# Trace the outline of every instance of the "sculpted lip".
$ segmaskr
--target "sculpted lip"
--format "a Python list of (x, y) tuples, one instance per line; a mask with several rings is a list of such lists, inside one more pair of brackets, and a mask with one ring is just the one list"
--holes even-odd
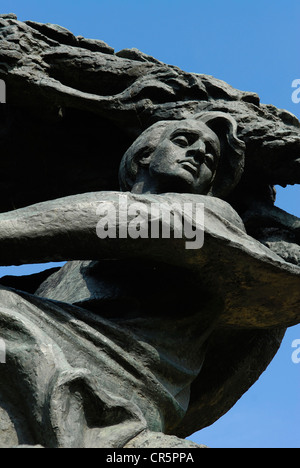
[(192, 161), (186, 160), (182, 160), (178, 162), (182, 165), (182, 166), (194, 175), (197, 175), (199, 172), (199, 168), (198, 164)]

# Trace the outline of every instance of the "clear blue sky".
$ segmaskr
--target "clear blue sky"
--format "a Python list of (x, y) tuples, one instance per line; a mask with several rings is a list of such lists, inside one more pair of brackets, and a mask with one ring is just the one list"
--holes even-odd
[[(299, 33), (300, 4), (299, 0), (219, 0), (204, 1), (200, 0), (62, 0), (43, 1), (36, 0), (1, 0), (1, 13), (15, 12), (20, 20), (32, 20), (59, 24), (71, 30), (74, 34), (92, 38), (102, 39), (117, 50), (134, 47), (166, 63), (178, 66), (186, 71), (212, 75), (241, 90), (257, 92), (264, 103), (287, 109), (300, 119), (300, 104), (294, 104), (291, 99), (293, 79), (300, 79)], [(213, 447), (300, 447), (299, 415), (300, 411), (300, 364), (294, 364), (291, 359), (293, 339), (300, 339), (300, 325), (289, 329), (280, 350), (267, 370), (256, 383), (227, 414), (212, 426), (192, 436), (192, 440)], [(300, 186), (278, 189), (277, 205), (300, 217)], [(16, 270), (0, 269), (0, 275)], [(19, 271), (28, 272), (28, 266), (24, 269)]]

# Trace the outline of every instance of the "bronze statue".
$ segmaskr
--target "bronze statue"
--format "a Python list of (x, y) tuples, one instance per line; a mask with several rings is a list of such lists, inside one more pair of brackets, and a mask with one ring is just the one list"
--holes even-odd
[[(299, 323), (300, 279), (300, 262), (298, 237), (299, 221), (274, 207), (270, 193), (261, 191), (249, 196), (246, 170), (248, 141), (243, 141), (238, 122), (228, 104), (229, 111), (204, 108), (190, 111), (169, 119), (158, 118), (131, 137), (131, 144), (120, 161), (119, 178), (121, 190), (84, 191), (30, 204), (0, 214), (0, 263), (4, 265), (54, 261), (68, 261), (59, 271), (46, 272), (29, 279), (2, 278), (0, 290), (0, 336), (6, 344), (6, 363), (0, 366), (0, 415), (7, 425), (2, 446), (37, 445), (48, 447), (197, 447), (183, 438), (212, 423), (228, 410), (256, 380), (276, 353), (286, 327)], [(190, 233), (204, 230), (204, 244), (199, 248), (186, 248), (186, 233), (176, 235), (175, 219), (184, 221), (184, 205), (204, 207), (204, 224), (199, 223), (192, 210), (187, 215)], [(153, 220), (151, 205), (170, 207), (169, 237), (141, 235), (142, 226), (149, 226)], [(140, 211), (134, 237), (127, 235), (128, 227), (137, 216), (129, 207), (137, 203)], [(100, 237), (96, 227), (104, 213), (114, 235), (105, 230)], [(106, 148), (117, 159), (119, 155), (118, 142), (110, 138)], [(120, 100), (120, 108), (135, 94), (125, 91)], [(162, 229), (164, 223), (163, 212), (157, 210), (155, 221)], [(13, 18), (9, 18), (10, 27), (23, 27)], [(29, 25), (46, 33), (47, 27)]]

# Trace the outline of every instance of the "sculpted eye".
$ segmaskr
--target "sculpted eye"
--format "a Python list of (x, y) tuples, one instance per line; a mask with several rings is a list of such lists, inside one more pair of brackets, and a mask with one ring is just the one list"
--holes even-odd
[(173, 136), (172, 141), (173, 143), (181, 147), (185, 147), (189, 146), (189, 142), (187, 138), (183, 135), (178, 135), (174, 137)]

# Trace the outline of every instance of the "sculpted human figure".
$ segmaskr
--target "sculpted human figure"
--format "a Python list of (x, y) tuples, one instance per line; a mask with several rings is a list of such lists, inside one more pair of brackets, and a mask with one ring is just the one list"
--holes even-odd
[[(139, 446), (146, 441), (149, 445), (157, 433), (165, 433), (162, 444), (171, 444), (172, 435), (187, 434), (197, 418), (201, 427), (201, 411), (196, 404), (202, 395), (194, 392), (206, 362), (213, 363), (213, 337), (216, 332), (225, 334), (228, 327), (239, 330), (283, 327), (299, 322), (299, 311), (290, 305), (299, 303), (299, 268), (286, 262), (269, 249), (247, 235), (241, 218), (223, 198), (233, 190), (243, 174), (245, 145), (237, 137), (234, 118), (219, 112), (207, 112), (186, 120), (158, 122), (144, 132), (125, 153), (120, 166), (120, 187), (128, 202), (180, 204), (187, 202), (205, 204), (205, 240), (203, 248), (196, 251), (185, 249), (185, 239), (99, 238), (96, 232), (99, 203), (118, 207), (120, 192), (94, 192), (42, 203), (0, 215), (1, 265), (68, 260), (64, 266), (40, 284), (34, 294), (4, 286), (0, 290), (0, 318), (1, 334), (7, 346), (7, 364), (0, 367), (0, 406), (4, 415), (11, 423), (9, 445), (28, 444), (49, 447), (120, 447)], [(290, 301), (285, 301), (276, 288), (279, 284), (289, 285)], [(261, 298), (271, 291), (277, 306), (262, 303)], [(182, 446), (190, 446), (183, 439)]]
[[(122, 190), (128, 190), (134, 193), (164, 193), (168, 192), (219, 195), (227, 193), (235, 187), (242, 174), (244, 163), (244, 143), (236, 137), (236, 122), (226, 114), (219, 112), (207, 112), (182, 121), (164, 122), (159, 122), (143, 133), (125, 154), (120, 166), (120, 182)], [(221, 174), (217, 179), (218, 167)]]

